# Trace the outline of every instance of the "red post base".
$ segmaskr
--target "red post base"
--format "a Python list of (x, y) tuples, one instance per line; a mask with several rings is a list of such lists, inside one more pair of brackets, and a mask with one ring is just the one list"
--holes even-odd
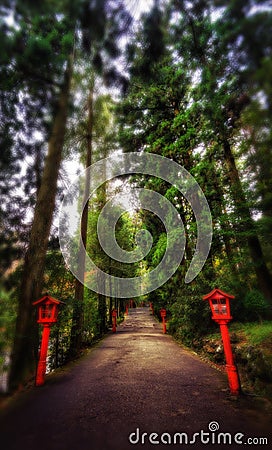
[(116, 319), (114, 316), (112, 326), (112, 332), (115, 333), (116, 331)]
[(44, 384), (45, 383), (46, 363), (49, 339), (50, 331), (50, 326), (49, 324), (45, 324), (43, 329), (41, 347), (39, 356), (39, 360), (37, 368), (35, 384), (36, 386), (40, 386)]
[(240, 392), (240, 384), (237, 369), (235, 365), (231, 346), (229, 333), (228, 331), (227, 320), (222, 320), (218, 319), (217, 322), (219, 323), (223, 344), (226, 361), (226, 370), (228, 377), (230, 391), (232, 395), (238, 395)]
[(239, 395), (240, 391), (240, 386), (238, 374), (237, 369), (235, 365), (227, 365), (226, 363), (226, 369), (228, 377), (229, 385), (231, 394), (236, 396)]
[(166, 324), (164, 316), (162, 319), (163, 329), (163, 333), (166, 334)]

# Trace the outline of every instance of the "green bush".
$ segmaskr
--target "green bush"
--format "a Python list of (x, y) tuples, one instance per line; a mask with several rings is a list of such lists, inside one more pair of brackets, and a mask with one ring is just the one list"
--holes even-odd
[(245, 319), (249, 321), (262, 320), (265, 316), (268, 310), (269, 306), (267, 302), (262, 293), (255, 289), (253, 289), (246, 294), (243, 301), (243, 304), (245, 312)]
[(207, 333), (213, 325), (210, 318), (211, 314), (207, 304), (202, 300), (202, 296), (194, 286), (188, 286), (183, 291), (183, 295), (179, 297), (175, 303), (170, 308), (172, 315), (172, 317), (169, 323), (169, 332), (186, 345), (191, 345), (198, 341), (201, 337)]

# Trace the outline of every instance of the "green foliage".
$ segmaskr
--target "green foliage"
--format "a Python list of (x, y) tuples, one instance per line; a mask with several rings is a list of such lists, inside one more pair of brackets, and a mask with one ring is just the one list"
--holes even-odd
[[(88, 236), (89, 236), (87, 247), (88, 251), (92, 256), (94, 263), (104, 271), (109, 273), (118, 277), (133, 277), (138, 269), (138, 264), (134, 263), (130, 264), (124, 264), (109, 257), (103, 250), (100, 244), (97, 233), (97, 222), (100, 214), (99, 203), (97, 205), (93, 204), (91, 212), (89, 215)], [(138, 227), (136, 221), (128, 214), (123, 214), (123, 209), (116, 205), (113, 207), (120, 216), (115, 229), (115, 237), (118, 244), (122, 249), (129, 251), (134, 249), (135, 244), (134, 237)], [(112, 216), (106, 217), (104, 215), (104, 219), (100, 219), (105, 235), (103, 237), (110, 249), (110, 245), (112, 241), (112, 235), (106, 233), (111, 233)]]
[(17, 303), (14, 297), (14, 293), (7, 293), (3, 287), (0, 287), (0, 372), (7, 369), (3, 366), (5, 363), (6, 357), (10, 352), (13, 340), (15, 324), (17, 307)]
[(272, 337), (272, 321), (264, 321), (261, 323), (255, 323), (251, 322), (247, 323), (232, 323), (230, 326), (230, 331), (236, 333), (241, 332), (246, 335), (247, 340), (249, 344), (253, 346), (261, 344), (265, 344), (266, 341)]
[[(44, 291), (48, 292), (53, 297), (63, 302), (60, 308), (57, 325), (52, 328), (50, 338), (49, 361), (50, 369), (54, 369), (62, 365), (67, 361), (70, 339), (70, 329), (72, 321), (73, 301), (74, 279), (70, 271), (68, 271), (65, 265), (62, 254), (58, 248), (56, 249), (53, 248), (48, 251), (46, 259), (46, 265), (44, 279)], [(54, 240), (52, 240), (52, 246), (54, 247)]]
[(169, 323), (169, 330), (176, 338), (180, 340), (186, 345), (190, 345), (194, 342), (196, 342), (211, 328), (210, 312), (206, 304), (202, 299), (203, 291), (201, 293), (201, 288), (194, 283), (194, 284), (185, 287), (179, 295), (177, 295), (175, 303), (170, 308), (172, 315), (172, 317)]
[(87, 346), (92, 344), (93, 340), (100, 336), (101, 330), (100, 323), (101, 319), (98, 306), (98, 299), (96, 294), (89, 291), (85, 292), (84, 305), (84, 318), (83, 341), (83, 345)]
[(152, 266), (155, 267), (159, 264), (163, 257), (167, 247), (167, 236), (165, 233), (161, 233), (158, 240), (153, 253), (152, 260)]
[(247, 293), (243, 301), (243, 305), (245, 310), (245, 316), (246, 320), (250, 320), (254, 321), (259, 319), (260, 320), (265, 317), (269, 309), (269, 307), (268, 303), (261, 292), (255, 289), (253, 289)]
[[(257, 295), (254, 313), (252, 294), (247, 293), (256, 287), (269, 295), (258, 272), (260, 265), (264, 274), (267, 266), (271, 269), (271, 202), (271, 152), (267, 151), (271, 142), (271, 112), (270, 103), (271, 85), (268, 81), (270, 70), (271, 43), (268, 38), (271, 28), (271, 12), (263, 12), (257, 8), (253, 12), (250, 2), (212, 2), (213, 14), (204, 2), (198, 1), (185, 4), (168, 0), (164, 18), (156, 25), (163, 28), (160, 52), (148, 57), (148, 71), (144, 72), (146, 61), (146, 41), (156, 28), (153, 22), (157, 13), (152, 10), (144, 16), (139, 34), (129, 45), (130, 81), (125, 97), (120, 107), (120, 142), (126, 151), (133, 149), (156, 153), (172, 159), (185, 167), (197, 180), (204, 192), (211, 210), (214, 228), (212, 248), (204, 269), (190, 286), (185, 286), (183, 281), (186, 270), (192, 258), (197, 235), (196, 223), (191, 208), (173, 186), (167, 186), (160, 180), (138, 178), (139, 185), (155, 190), (172, 202), (179, 212), (184, 224), (186, 237), (185, 257), (180, 269), (166, 284), (148, 296), (157, 311), (163, 306), (171, 310), (172, 316), (169, 326), (170, 331), (189, 343), (213, 326), (209, 318), (210, 314), (200, 298), (214, 287), (219, 287), (237, 297), (232, 304), (232, 313), (237, 320), (244, 320), (254, 314), (255, 320), (266, 311), (264, 297)], [(166, 247), (165, 231), (151, 214), (144, 213), (142, 217), (146, 228), (152, 233), (154, 245), (147, 260), (149, 267), (154, 267), (160, 262)], [(255, 211), (261, 216), (257, 221), (251, 217)], [(256, 250), (261, 239), (263, 246), (263, 255), (261, 247)], [(267, 34), (260, 30), (263, 23)], [(263, 47), (260, 42), (260, 35), (264, 38)]]

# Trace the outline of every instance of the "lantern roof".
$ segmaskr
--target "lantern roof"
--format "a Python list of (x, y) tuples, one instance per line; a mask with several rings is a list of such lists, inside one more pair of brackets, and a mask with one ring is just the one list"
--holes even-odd
[(205, 300), (209, 300), (215, 298), (218, 294), (226, 298), (230, 299), (234, 299), (236, 297), (232, 295), (224, 292), (221, 290), (217, 288), (214, 288), (211, 292), (202, 297), (204, 301)]
[(43, 297), (36, 301), (31, 304), (34, 306), (35, 306), (39, 304), (47, 302), (53, 304), (58, 304), (56, 305), (63, 303), (63, 304), (65, 303), (61, 301), (49, 296), (47, 294), (43, 296)]

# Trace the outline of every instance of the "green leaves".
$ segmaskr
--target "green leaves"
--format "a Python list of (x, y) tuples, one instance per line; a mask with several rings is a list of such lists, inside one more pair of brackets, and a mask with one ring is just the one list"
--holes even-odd
[[(262, 284), (260, 276), (254, 268), (258, 265), (265, 274), (265, 263), (271, 266), (271, 225), (268, 232), (271, 215), (271, 152), (267, 149), (271, 148), (271, 66), (271, 11), (257, 8), (263, 2), (256, 2), (255, 7), (248, 1), (195, 2), (187, 3), (169, 0), (163, 12), (164, 16), (157, 24), (163, 33), (158, 35), (158, 40), (164, 48), (157, 53), (146, 55), (147, 48), (152, 42), (156, 14), (153, 10), (142, 18), (142, 26), (137, 37), (129, 46), (129, 64), (130, 82), (121, 109), (121, 144), (126, 148), (157, 153), (178, 162), (193, 174), (204, 191), (212, 211), (214, 228), (214, 239), (210, 258), (196, 281), (194, 291), (199, 295), (213, 283), (229, 286), (230, 291), (244, 292)], [(197, 232), (196, 224), (191, 210), (174, 188), (149, 180), (145, 186), (158, 191), (170, 199), (178, 210), (185, 226), (187, 241), (184, 266), (192, 259)], [(183, 279), (181, 275), (173, 278), (155, 294), (171, 303), (176, 295), (176, 290), (180, 289), (179, 302), (188, 294), (187, 310), (181, 313), (196, 324), (200, 318), (189, 317), (190, 293), (182, 284)], [(162, 259), (165, 246), (165, 233), (158, 226), (154, 217), (144, 213), (144, 219), (147, 229), (151, 231), (155, 241), (152, 256), (147, 262), (153, 266)], [(258, 221), (258, 234), (264, 244), (261, 259), (257, 264), (252, 254), (252, 241), (258, 246), (258, 238), (255, 227), (257, 210), (262, 216)], [(142, 177), (139, 183), (143, 186), (145, 182)]]
[(167, 237), (166, 233), (161, 233), (155, 247), (155, 249), (152, 256), (152, 266), (155, 267), (159, 264), (163, 257), (166, 250), (167, 244)]

